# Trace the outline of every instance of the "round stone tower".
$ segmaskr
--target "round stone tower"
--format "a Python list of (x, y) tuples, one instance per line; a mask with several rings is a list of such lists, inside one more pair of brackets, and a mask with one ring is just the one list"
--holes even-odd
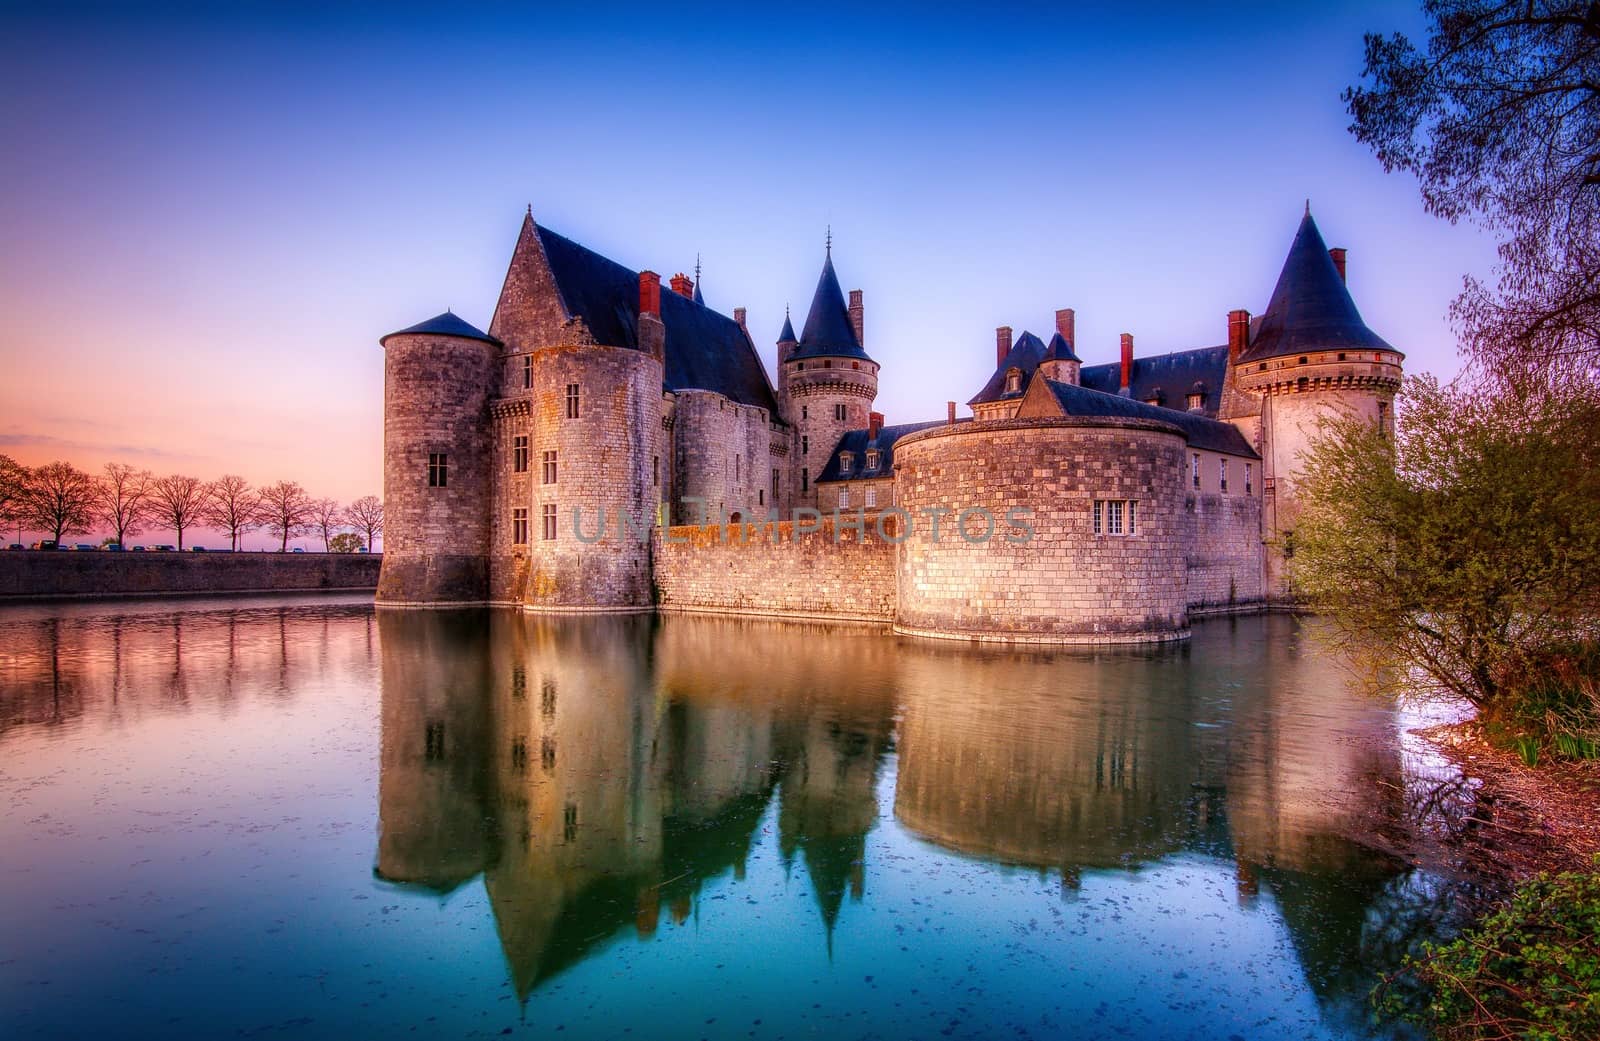
[(1262, 457), (1265, 525), (1271, 546), (1266, 558), (1269, 597), (1287, 599), (1286, 558), (1292, 556), (1293, 532), (1297, 515), (1295, 485), (1304, 465), (1303, 456), (1323, 417), (1346, 414), (1368, 419), (1388, 431), (1393, 427), (1393, 398), (1401, 383), (1403, 355), (1365, 325), (1345, 285), (1345, 250), (1327, 248), (1307, 208), (1266, 311), (1250, 329), (1246, 313), (1230, 332), (1230, 369), (1236, 388), (1260, 401), (1259, 438)]
[(848, 306), (831, 261), (831, 243), (800, 339), (796, 342), (787, 320), (779, 343), (780, 391), (796, 433), (793, 491), (797, 505), (816, 506), (815, 481), (844, 432), (866, 428), (877, 391), (878, 366), (863, 350), (864, 314), (861, 290), (851, 291)]
[(380, 339), (385, 351), (384, 498), (385, 513), (384, 554), (376, 598), (379, 605), (421, 605), (486, 602), (488, 595), (488, 563), (492, 482), (488, 402), (497, 374), (499, 342), (448, 312)]

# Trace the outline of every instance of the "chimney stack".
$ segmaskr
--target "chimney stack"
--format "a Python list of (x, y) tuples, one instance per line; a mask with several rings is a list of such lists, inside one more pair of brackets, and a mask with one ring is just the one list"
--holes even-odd
[(650, 271), (641, 271), (639, 277), (640, 301), (639, 311), (643, 314), (660, 314), (660, 275)]
[(1230, 364), (1236, 363), (1243, 352), (1248, 346), (1251, 315), (1249, 311), (1244, 309), (1236, 309), (1228, 312), (1228, 354)]
[(1120, 393), (1124, 396), (1130, 396), (1131, 378), (1133, 363), (1133, 335), (1124, 332), (1121, 336), (1121, 354)]
[(947, 401), (947, 425), (954, 425), (956, 422), (956, 410), (957, 406), (955, 401)]
[(671, 278), (670, 282), (671, 290), (686, 298), (692, 298), (693, 290), (693, 281), (680, 271)]
[(736, 307), (733, 312), (733, 318), (740, 328), (748, 335), (747, 322), (746, 323), (747, 310), (743, 307)]
[(1075, 311), (1071, 307), (1055, 311), (1056, 330), (1068, 344), (1075, 347)]
[(996, 332), (996, 367), (1002, 365), (1006, 357), (1010, 352), (1012, 347), (1012, 328), (1008, 326), (998, 326)]
[(857, 289), (849, 291), (849, 298), (848, 311), (851, 324), (858, 344), (864, 347), (864, 315), (863, 294), (861, 290)]
[(877, 412), (869, 412), (869, 441), (876, 439), (881, 431), (884, 423), (884, 414)]
[(644, 271), (639, 274), (639, 302), (640, 313), (637, 328), (638, 345), (643, 352), (657, 359), (664, 358), (665, 329), (660, 317), (660, 276), (653, 272)]
[(1346, 260), (1347, 250), (1341, 247), (1329, 248), (1329, 255), (1332, 260), (1342, 282), (1346, 281)]

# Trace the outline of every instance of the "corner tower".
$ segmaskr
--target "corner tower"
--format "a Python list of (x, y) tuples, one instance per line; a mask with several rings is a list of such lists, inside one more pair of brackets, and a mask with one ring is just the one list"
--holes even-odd
[(832, 264), (830, 239), (822, 272), (800, 337), (796, 342), (787, 319), (779, 346), (780, 391), (797, 439), (792, 456), (792, 489), (796, 505), (816, 506), (815, 481), (844, 432), (866, 428), (877, 389), (878, 365), (863, 351), (864, 313), (861, 290), (851, 291), (848, 306)]
[(1230, 314), (1230, 379), (1240, 392), (1259, 401), (1259, 436), (1263, 473), (1265, 536), (1274, 543), (1267, 553), (1268, 596), (1283, 600), (1289, 596), (1284, 563), (1298, 514), (1295, 485), (1305, 466), (1302, 458), (1323, 416), (1353, 414), (1392, 430), (1394, 396), (1401, 383), (1403, 355), (1365, 325), (1345, 283), (1345, 249), (1328, 249), (1307, 207), (1265, 313), (1253, 324), (1245, 311)]

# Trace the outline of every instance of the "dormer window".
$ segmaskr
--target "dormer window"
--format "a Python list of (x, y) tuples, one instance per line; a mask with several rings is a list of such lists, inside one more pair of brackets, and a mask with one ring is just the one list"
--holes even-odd
[(1200, 392), (1192, 392), (1188, 395), (1187, 402), (1187, 408), (1192, 411), (1203, 409), (1204, 401), (1204, 394)]
[(1021, 389), (1022, 375), (1020, 369), (1014, 367), (1007, 371), (1005, 379), (1005, 393), (1018, 393)]
[(880, 464), (881, 454), (879, 450), (871, 449), (866, 452), (865, 459), (865, 466), (867, 470), (876, 470)]
[(853, 457), (852, 453), (845, 452), (840, 454), (840, 471), (841, 475), (848, 475), (852, 471)]

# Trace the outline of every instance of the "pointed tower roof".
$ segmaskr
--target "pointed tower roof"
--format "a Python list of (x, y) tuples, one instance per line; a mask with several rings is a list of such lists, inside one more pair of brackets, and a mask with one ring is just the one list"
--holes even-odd
[(697, 253), (695, 271), (694, 286), (692, 298), (694, 303), (704, 306), (705, 301), (702, 294), (701, 286), (702, 280), (700, 256)]
[(832, 263), (830, 246), (805, 324), (799, 341), (799, 347), (792, 357), (799, 359), (811, 357), (843, 357), (870, 360), (856, 336), (843, 293)]
[[(1020, 398), (1031, 381), (1032, 376), (1045, 355), (1047, 345), (1035, 335), (1025, 330), (1016, 340), (1009, 352), (996, 368), (982, 390), (967, 403), (970, 405), (990, 402), (1006, 398)], [(1005, 388), (1006, 373), (1013, 368), (1019, 369), (1023, 377), (1022, 385), (1017, 391), (1007, 392)]]
[(1081, 359), (1076, 355), (1072, 344), (1068, 343), (1060, 332), (1056, 332), (1049, 342), (1045, 350), (1042, 361), (1061, 361), (1081, 363)]
[(1391, 351), (1395, 349), (1365, 325), (1309, 211), (1309, 204), (1283, 266), (1269, 304), (1240, 360), (1257, 361), (1314, 349), (1347, 348)]
[(784, 323), (778, 339), (776, 343), (784, 343), (797, 342), (788, 310), (787, 306)]
[(497, 345), (497, 340), (447, 310), (443, 313), (409, 327), (387, 334), (379, 340), (380, 344), (394, 336), (413, 334), (452, 336), (479, 340)]

